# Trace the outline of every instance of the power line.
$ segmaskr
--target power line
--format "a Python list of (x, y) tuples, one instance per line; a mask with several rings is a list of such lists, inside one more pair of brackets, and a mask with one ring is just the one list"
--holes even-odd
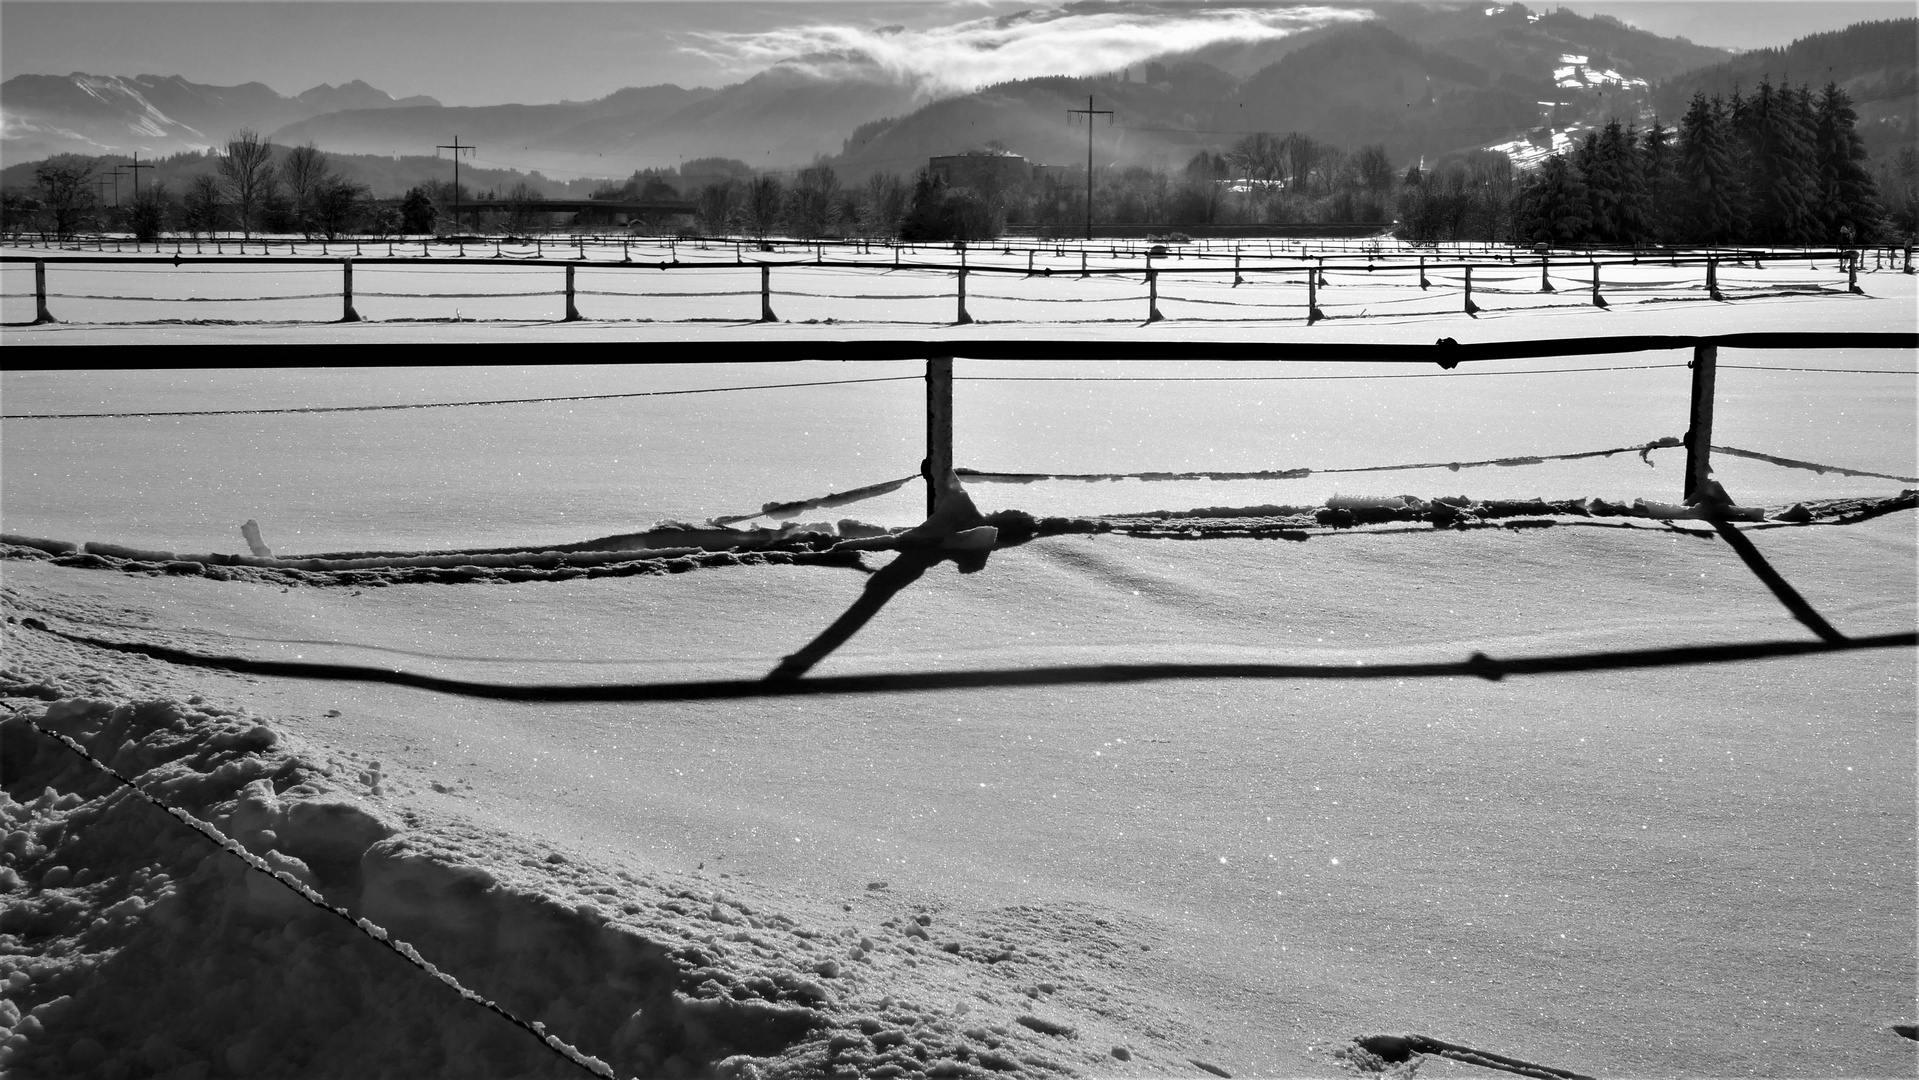
[(360, 412), (605, 400), (662, 396), (675, 396), (757, 390), (922, 380), (922, 376), (894, 376), (853, 379), (641, 392), (425, 403), (260, 409), (166, 411), (106, 413), (50, 414), (6, 414), (0, 418), (10, 420), (43, 419), (102, 419), (245, 415), (316, 414)]

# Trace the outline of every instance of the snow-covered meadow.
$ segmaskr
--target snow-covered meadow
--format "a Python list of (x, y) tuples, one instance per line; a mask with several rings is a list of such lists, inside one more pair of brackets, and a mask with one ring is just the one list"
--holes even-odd
[[(623, 1076), (1317, 1075), (1394, 1066), (1353, 1050), (1354, 1036), (1408, 1031), (1588, 1074), (1909, 1073), (1914, 949), (1914, 662), (1911, 648), (1541, 677), (1164, 678), (766, 697), (757, 682), (884, 580), (889, 557), (529, 559), (501, 571), (307, 571), (225, 561), (251, 518), (277, 554), (554, 548), (915, 475), (924, 452), (922, 366), (910, 363), (726, 364), (763, 338), (1013, 336), (1430, 342), (1775, 329), (1912, 330), (1916, 279), (1882, 268), (1851, 295), (1829, 261), (1718, 267), (1729, 302), (1707, 301), (1696, 268), (1608, 267), (1605, 311), (1573, 266), (1539, 294), (1537, 264), (1474, 274), (1478, 319), (1462, 313), (1463, 274), (1327, 265), (1320, 323), (1306, 325), (1304, 272), (1180, 277), (1178, 258), (1155, 259), (1162, 321), (1147, 326), (1143, 276), (1078, 279), (1077, 248), (1061, 244), (1054, 276), (968, 274), (969, 326), (953, 327), (955, 275), (794, 266), (773, 272), (776, 325), (758, 326), (758, 270), (595, 267), (575, 274), (583, 323), (561, 324), (558, 267), (355, 266), (357, 324), (338, 325), (338, 267), (52, 269), (56, 326), (7, 329), (13, 343), (522, 341), (546, 351), (579, 341), (711, 341), (711, 366), (488, 368), (5, 372), (0, 392), (8, 416), (520, 401), (382, 411), (5, 421), (0, 437), (4, 532), (125, 546), (64, 555), (16, 546), (5, 563), (6, 924), (0, 942), (9, 1069), (21, 1075), (565, 1075), (581, 1068), (113, 782), (21, 719), (70, 736), (126, 776), (504, 1008)], [(815, 671), (820, 677), (1266, 662), (1342, 668), (1809, 637), (1707, 524), (1594, 514), (1594, 507), (1680, 499), (1682, 449), (1520, 465), (1511, 460), (1642, 445), (1686, 429), (1687, 352), (1492, 362), (1444, 373), (1395, 365), (956, 361), (956, 463), (1015, 474), (1314, 470), (1288, 479), (969, 483), (979, 509), (1105, 520), (1109, 531), (1045, 536), (912, 579)], [(1914, 629), (1913, 483), (1719, 457), (1715, 474), (1738, 503), (1770, 512), (1747, 536), (1817, 610), (1853, 637)], [(1721, 353), (1715, 444), (1897, 477), (1918, 476), (1911, 352)], [(186, 657), (367, 667), (471, 684), (646, 687), (716, 680), (733, 688), (716, 700), (511, 701), (317, 672), (194, 666)], [(1339, 495), (1555, 501), (1514, 519), (1490, 512), (1352, 527), (1312, 512)], [(918, 481), (878, 499), (800, 513), (820, 545), (924, 516)], [(1262, 517), (1141, 518), (1198, 507), (1274, 507)], [(10, 263), (0, 277), (10, 324), (32, 279)], [(1509, 464), (1358, 473), (1329, 470), (1497, 459)], [(897, 380), (681, 395), (676, 391), (865, 379)], [(1427, 1054), (1427, 1074), (1480, 1072)], [(385, 296), (520, 291), (537, 298)]]

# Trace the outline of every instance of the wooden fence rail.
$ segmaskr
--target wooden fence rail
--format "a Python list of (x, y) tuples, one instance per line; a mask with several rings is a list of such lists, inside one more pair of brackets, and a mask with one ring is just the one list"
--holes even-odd
[[(1465, 363), (1690, 349), (1692, 376), (1685, 445), (1684, 497), (1690, 502), (1707, 496), (1717, 364), (1723, 349), (1806, 352), (1852, 349), (1893, 350), (1919, 354), (1919, 332), (1838, 332), (1804, 331), (1713, 335), (1648, 335), (1467, 342), (1446, 338), (1427, 344), (1062, 339), (1058, 338), (957, 338), (729, 341), (726, 363), (789, 363), (801, 361), (906, 361), (926, 363), (926, 477), (929, 509), (938, 483), (954, 461), (953, 359), (1004, 361), (1187, 361), (1433, 364), (1450, 371)], [(715, 362), (712, 341), (612, 341), (569, 342), (565, 349), (531, 348), (532, 342), (410, 343), (405, 356), (409, 366), (562, 365), (689, 365)], [(140, 350), (140, 366), (157, 369), (252, 367), (260, 349), (254, 344), (149, 345)], [(123, 346), (10, 345), (9, 366), (15, 369), (117, 367), (128, 360)], [(276, 344), (271, 351), (275, 367), (347, 367), (364, 361), (359, 353), (328, 343)]]

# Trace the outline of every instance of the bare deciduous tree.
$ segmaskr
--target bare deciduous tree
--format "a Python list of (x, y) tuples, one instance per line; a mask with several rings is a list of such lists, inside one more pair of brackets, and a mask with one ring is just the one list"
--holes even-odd
[(906, 211), (911, 192), (910, 187), (895, 173), (876, 173), (867, 179), (862, 194), (860, 216), (861, 225), (868, 235), (885, 235), (894, 232)]
[(696, 217), (702, 231), (710, 236), (732, 232), (740, 212), (741, 192), (739, 182), (730, 178), (704, 185), (699, 191), (696, 198)]
[(95, 159), (74, 155), (59, 155), (45, 160), (35, 167), (35, 183), (53, 235), (62, 239), (72, 236), (94, 211), (96, 203), (94, 182), (97, 165)]
[(742, 209), (745, 224), (755, 238), (763, 239), (777, 229), (783, 208), (784, 198), (783, 186), (776, 177), (760, 176), (748, 182)]
[(1397, 176), (1393, 164), (1383, 144), (1370, 144), (1361, 147), (1356, 154), (1356, 162), (1360, 180), (1366, 190), (1377, 195), (1391, 191)]
[(366, 207), (366, 201), (369, 191), (365, 186), (337, 176), (329, 176), (322, 185), (309, 194), (307, 220), (312, 228), (328, 239), (336, 239), (350, 231)]
[(325, 155), (311, 142), (289, 151), (278, 169), (290, 200), (292, 216), (304, 234), (310, 235), (312, 228), (310, 222), (315, 198), (328, 188), (331, 177)]
[(213, 236), (219, 226), (221, 191), (219, 179), (210, 174), (202, 173), (193, 176), (188, 184), (184, 200), (186, 215), (185, 223), (189, 231)]
[(789, 198), (789, 219), (799, 236), (812, 238), (825, 235), (835, 223), (834, 214), (841, 183), (832, 167), (821, 160), (813, 165), (800, 171)]
[(538, 208), (538, 204), (546, 200), (544, 192), (521, 180), (506, 192), (504, 200), (507, 204), (503, 222), (508, 231), (517, 234), (526, 234), (534, 231), (537, 225), (542, 232), (548, 220), (548, 212)]
[(134, 196), (129, 217), (129, 223), (137, 240), (144, 241), (157, 240), (166, 227), (171, 193), (164, 182), (157, 180)]
[(225, 154), (218, 163), (220, 179), (235, 209), (243, 235), (248, 237), (256, 213), (264, 204), (275, 183), (272, 143), (251, 129), (242, 128), (226, 143)]

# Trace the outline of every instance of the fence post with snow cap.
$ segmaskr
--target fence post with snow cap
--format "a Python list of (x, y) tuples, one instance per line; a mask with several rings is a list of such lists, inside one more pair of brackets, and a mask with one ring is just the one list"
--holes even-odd
[(953, 358), (937, 357), (926, 360), (926, 412), (927, 450), (923, 469), (926, 482), (927, 512), (930, 517), (935, 510), (939, 486), (944, 477), (954, 466), (952, 450), (953, 436)]
[(362, 321), (362, 317), (356, 312), (353, 301), (353, 262), (350, 258), (342, 261), (343, 273), (343, 313), (340, 321), (344, 323), (350, 323)]
[(563, 321), (581, 321), (582, 317), (576, 308), (575, 299), (575, 266), (569, 263), (565, 268), (565, 297)]
[(1717, 349), (1717, 344), (1699, 344), (1694, 347), (1694, 356), (1690, 366), (1692, 370), (1689, 426), (1683, 441), (1687, 451), (1686, 470), (1683, 489), (1684, 501), (1690, 504), (1704, 492), (1711, 473), (1709, 458), (1712, 435)]
[(35, 282), (36, 316), (33, 322), (38, 325), (58, 322), (50, 313), (47, 304), (46, 273), (46, 264), (44, 260), (36, 260), (34, 264), (35, 270)]
[(758, 321), (762, 323), (769, 323), (778, 321), (770, 305), (770, 265), (762, 263), (760, 267), (761, 271), (761, 314)]

